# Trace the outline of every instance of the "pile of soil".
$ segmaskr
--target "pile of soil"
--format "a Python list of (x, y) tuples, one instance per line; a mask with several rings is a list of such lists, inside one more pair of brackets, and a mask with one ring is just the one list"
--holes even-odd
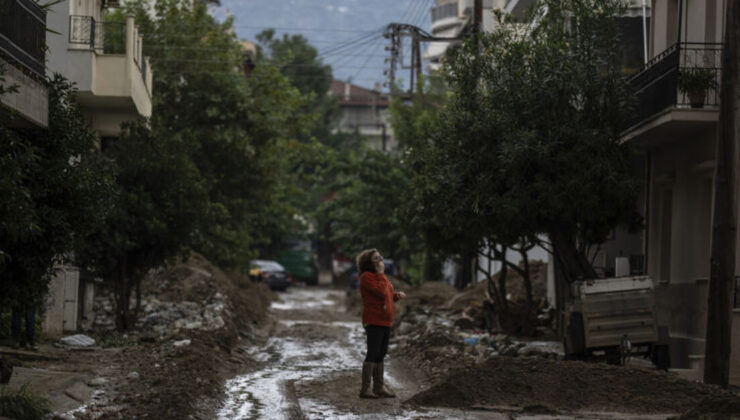
[(740, 396), (724, 395), (720, 395), (708, 397), (702, 400), (694, 407), (683, 414), (679, 420), (693, 420), (697, 419), (704, 420), (729, 420), (740, 419)]
[[(131, 333), (140, 340), (138, 345), (122, 348), (112, 353), (105, 374), (110, 384), (106, 392), (111, 397), (104, 407), (91, 407), (87, 414), (92, 418), (101, 413), (118, 418), (184, 418), (195, 417), (210, 418), (219, 407), (224, 380), (238, 373), (247, 371), (256, 364), (242, 349), (246, 344), (261, 340), (258, 328), (267, 321), (268, 307), (275, 296), (264, 284), (251, 282), (248, 277), (234, 273), (226, 273), (213, 266), (202, 256), (194, 254), (189, 260), (159, 272), (143, 285), (143, 292), (148, 295), (154, 295), (159, 302), (197, 302), (201, 305), (217, 293), (225, 297), (226, 305), (222, 312), (223, 326), (214, 330), (202, 329), (176, 329), (161, 335), (145, 330)], [(116, 407), (115, 414), (111, 413), (110, 407)]]
[(493, 357), (474, 367), (453, 371), (442, 381), (408, 400), (412, 405), (445, 407), (498, 406), (518, 407), (526, 410), (536, 400), (539, 409), (571, 412), (581, 410), (633, 413), (680, 413), (693, 408), (705, 398), (709, 398), (707, 404), (712, 404), (716, 398), (733, 399), (738, 398), (717, 387), (687, 381), (665, 372), (635, 368), (616, 367), (603, 364), (530, 358)]

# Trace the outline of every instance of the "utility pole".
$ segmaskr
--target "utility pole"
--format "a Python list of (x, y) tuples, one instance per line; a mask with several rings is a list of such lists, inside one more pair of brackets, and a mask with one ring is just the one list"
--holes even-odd
[(740, 38), (740, 8), (736, 1), (726, 1), (726, 15), (720, 91), (720, 109), (716, 156), (713, 228), (706, 334), (704, 378), (705, 383), (728, 387), (731, 344), (731, 299), (734, 286), (737, 212), (734, 193), (736, 172), (735, 139), (736, 128), (735, 120), (738, 115), (735, 110), (740, 79), (738, 60), (738, 42)]
[[(482, 0), (475, 0), (474, 7), (474, 30), (478, 38), (482, 30), (482, 14), (483, 10), (482, 5)], [(475, 40), (478, 41), (479, 39)]]

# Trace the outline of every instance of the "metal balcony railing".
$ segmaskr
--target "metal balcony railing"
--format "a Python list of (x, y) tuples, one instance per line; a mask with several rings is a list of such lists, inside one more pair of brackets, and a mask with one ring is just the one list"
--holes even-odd
[(439, 6), (435, 7), (431, 9), (432, 23), (446, 18), (455, 17), (458, 15), (458, 3), (449, 3)]
[[(721, 63), (722, 43), (677, 43), (649, 61), (643, 69), (629, 80), (629, 89), (634, 95), (634, 106), (631, 118), (627, 121), (626, 128), (632, 127), (648, 119), (669, 108), (688, 108), (691, 103), (688, 92), (679, 89), (679, 75), (700, 71), (709, 73), (718, 86), (721, 78)], [(718, 89), (706, 89), (704, 105), (713, 106), (719, 105), (719, 94)]]
[(69, 38), (69, 44), (81, 47), (86, 47), (99, 53), (106, 54), (126, 54), (126, 27), (125, 23), (113, 22), (96, 22), (94, 18), (90, 16), (71, 15), (70, 17)]
[(33, 1), (29, 0), (0, 0), (0, 51), (17, 61), (39, 77), (45, 77), (45, 60), (46, 12)]

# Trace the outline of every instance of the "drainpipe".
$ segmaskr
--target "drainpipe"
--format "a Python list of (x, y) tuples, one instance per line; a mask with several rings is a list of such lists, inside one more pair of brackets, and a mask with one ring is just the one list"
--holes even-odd
[(646, 8), (646, 0), (642, 0), (642, 9), (643, 31), (644, 54), (644, 63), (647, 64), (648, 60), (648, 42), (647, 35), (648, 37), (647, 31)]
[(132, 79), (132, 69), (134, 57), (135, 39), (135, 26), (134, 15), (127, 15), (126, 20), (126, 51), (125, 49), (126, 59), (125, 71), (126, 83), (127, 89), (130, 89), (130, 83)]

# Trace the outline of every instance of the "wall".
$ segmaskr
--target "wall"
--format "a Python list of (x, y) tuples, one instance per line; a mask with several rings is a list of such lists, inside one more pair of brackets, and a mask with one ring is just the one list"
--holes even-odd
[(711, 235), (713, 162), (717, 128), (713, 127), (693, 134), (684, 134), (683, 138), (670, 141), (650, 150), (652, 164), (649, 227), (648, 274), (657, 281), (656, 292), (659, 325), (668, 325), (671, 337), (671, 359), (673, 367), (689, 367), (689, 355), (703, 354), (706, 317), (706, 306)]
[(20, 121), (14, 121), (10, 124), (17, 125), (22, 125), (31, 124), (43, 127), (48, 126), (48, 91), (45, 85), (27, 75), (22, 71), (1, 59), (0, 63), (5, 69), (5, 81), (8, 86), (17, 85), (18, 89), (16, 93), (8, 93), (0, 97), (0, 103), (17, 112), (24, 119)]

